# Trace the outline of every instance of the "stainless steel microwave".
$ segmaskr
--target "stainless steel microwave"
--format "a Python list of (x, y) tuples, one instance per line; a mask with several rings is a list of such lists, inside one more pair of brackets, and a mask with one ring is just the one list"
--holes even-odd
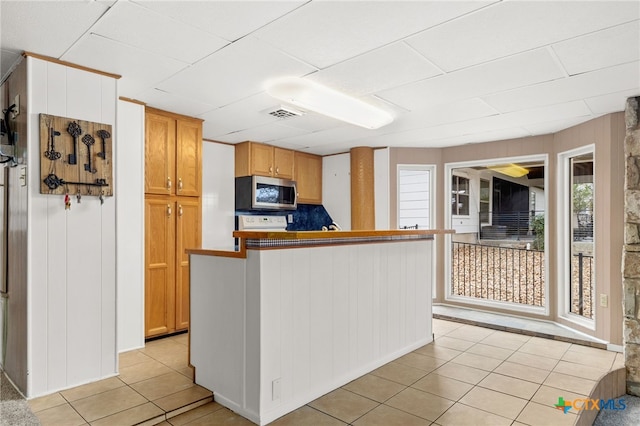
[(247, 176), (245, 177), (236, 177), (235, 182), (235, 200), (236, 210), (295, 210), (297, 207), (297, 189), (295, 181), (283, 179), (258, 176)]

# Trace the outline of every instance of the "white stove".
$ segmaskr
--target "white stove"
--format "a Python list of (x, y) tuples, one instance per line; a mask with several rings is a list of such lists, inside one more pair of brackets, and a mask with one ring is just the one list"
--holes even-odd
[(287, 220), (285, 216), (273, 216), (251, 215), (238, 215), (238, 230), (243, 231), (285, 231), (287, 226)]

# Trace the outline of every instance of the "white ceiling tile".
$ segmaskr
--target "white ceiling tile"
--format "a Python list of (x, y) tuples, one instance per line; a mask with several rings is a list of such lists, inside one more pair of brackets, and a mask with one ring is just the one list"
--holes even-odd
[(529, 131), (531, 135), (539, 135), (555, 133), (562, 130), (572, 127), (592, 119), (594, 117), (588, 116), (584, 116), (582, 117), (578, 117), (566, 118), (558, 120), (552, 120), (543, 122), (527, 124), (528, 125), (522, 126)]
[(456, 100), (475, 97), (560, 78), (564, 75), (550, 53), (545, 49), (540, 49), (469, 68), (415, 83), (379, 92), (377, 96), (411, 110), (447, 103)]
[(195, 117), (213, 109), (214, 107), (210, 105), (196, 101), (192, 99), (169, 94), (160, 90), (151, 88), (145, 91), (136, 96), (136, 99), (144, 102), (151, 107), (171, 111), (176, 113)]
[(627, 98), (636, 96), (640, 96), (640, 87), (638, 88), (604, 95), (585, 99), (585, 102), (593, 113), (598, 115), (616, 112), (624, 111)]
[(514, 127), (514, 128), (495, 130), (464, 135), (449, 138), (435, 139), (412, 145), (414, 147), (426, 147), (435, 148), (455, 146), (459, 145), (504, 140), (521, 138), (526, 137), (532, 134), (526, 129), (518, 127)]
[(409, 44), (446, 71), (456, 70), (547, 45), (637, 19), (640, 15), (640, 3), (620, 1), (504, 1), (423, 32), (407, 40)]
[(127, 97), (136, 98), (138, 94), (170, 76), (187, 66), (187, 64), (165, 57), (130, 47), (96, 35), (87, 35), (60, 59), (106, 72), (122, 75), (118, 83), (119, 94)]
[(307, 1), (279, 1), (192, 1), (187, 4), (183, 1), (135, 1), (140, 5), (176, 19), (199, 29), (224, 38), (229, 41), (234, 41), (248, 34), (295, 9)]
[(426, 59), (402, 42), (398, 42), (372, 51), (324, 69), (307, 77), (310, 79), (333, 88), (355, 96), (373, 93), (378, 91), (432, 77), (442, 73)]
[(334, 2), (330, 1), (309, 2), (305, 5), (256, 32), (256, 36), (317, 67), (323, 68), (405, 37), (463, 14), (482, 7), (492, 2), (471, 1), (439, 2), (351, 1)]
[(337, 143), (361, 138), (370, 135), (370, 130), (355, 126), (346, 124), (344, 125), (321, 131), (309, 133), (299, 136), (281, 139), (278, 141), (284, 143), (290, 143), (313, 148), (313, 147), (332, 143)]
[(632, 22), (565, 41), (552, 46), (558, 57), (569, 74), (573, 75), (629, 62), (638, 61), (640, 57), (640, 19)]
[(304, 130), (280, 126), (276, 123), (272, 123), (224, 135), (219, 135), (213, 138), (214, 140), (231, 143), (236, 143), (249, 140), (252, 141), (264, 143), (271, 143), (278, 139), (291, 137), (307, 133)]
[(193, 63), (224, 46), (230, 42), (166, 16), (129, 2), (118, 2), (98, 23), (91, 28), (91, 32), (93, 32), (116, 41), (158, 54), (170, 57), (188, 63)]
[(486, 96), (482, 98), (490, 105), (502, 112), (506, 112), (549, 105), (633, 89), (640, 88), (640, 61), (621, 65), (535, 85)]
[(14, 49), (20, 51), (28, 51), (39, 54), (58, 58), (100, 18), (107, 9), (109, 5), (100, 2), (74, 1), (0, 1), (0, 38), (3, 49)]
[(246, 37), (229, 45), (206, 58), (195, 65), (174, 76), (161, 84), (159, 88), (170, 93), (177, 93), (220, 107), (263, 91), (265, 82), (270, 79), (285, 76), (302, 76), (317, 70), (251, 37)]

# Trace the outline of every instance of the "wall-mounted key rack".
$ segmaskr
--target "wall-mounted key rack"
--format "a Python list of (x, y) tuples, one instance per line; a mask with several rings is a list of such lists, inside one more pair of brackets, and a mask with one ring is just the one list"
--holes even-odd
[[(41, 182), (41, 194), (63, 194), (113, 196), (112, 175), (112, 125), (91, 122), (70, 118), (54, 116), (46, 114), (40, 114)], [(98, 192), (95, 187), (100, 187)]]

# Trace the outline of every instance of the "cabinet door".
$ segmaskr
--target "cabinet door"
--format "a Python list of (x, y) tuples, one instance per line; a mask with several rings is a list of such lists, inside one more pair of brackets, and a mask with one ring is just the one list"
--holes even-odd
[(199, 196), (201, 189), (201, 169), (202, 123), (199, 121), (177, 120), (177, 135), (176, 158), (176, 194), (186, 196)]
[(294, 151), (280, 148), (274, 147), (274, 163), (275, 167), (273, 175), (275, 177), (285, 179), (293, 179), (294, 175)]
[(272, 146), (254, 143), (250, 143), (250, 152), (251, 174), (263, 176), (272, 176), (273, 172), (273, 159), (274, 147)]
[(175, 283), (174, 279), (175, 273), (175, 208), (168, 200), (161, 198), (145, 198), (145, 337), (168, 333), (173, 331), (175, 326)]
[(322, 204), (322, 157), (315, 155), (295, 151), (295, 180), (297, 181), (298, 199), (298, 203), (317, 204)]
[(189, 307), (190, 301), (189, 296), (190, 280), (189, 257), (185, 252), (186, 249), (193, 248), (200, 248), (201, 244), (201, 212), (199, 199), (187, 198), (180, 198), (177, 202), (176, 237), (176, 317), (175, 327), (177, 331), (188, 328), (189, 324)]
[(171, 194), (175, 185), (174, 167), (175, 163), (175, 142), (176, 129), (175, 119), (154, 113), (148, 112), (145, 117), (146, 121), (145, 126), (145, 193), (165, 195)]

